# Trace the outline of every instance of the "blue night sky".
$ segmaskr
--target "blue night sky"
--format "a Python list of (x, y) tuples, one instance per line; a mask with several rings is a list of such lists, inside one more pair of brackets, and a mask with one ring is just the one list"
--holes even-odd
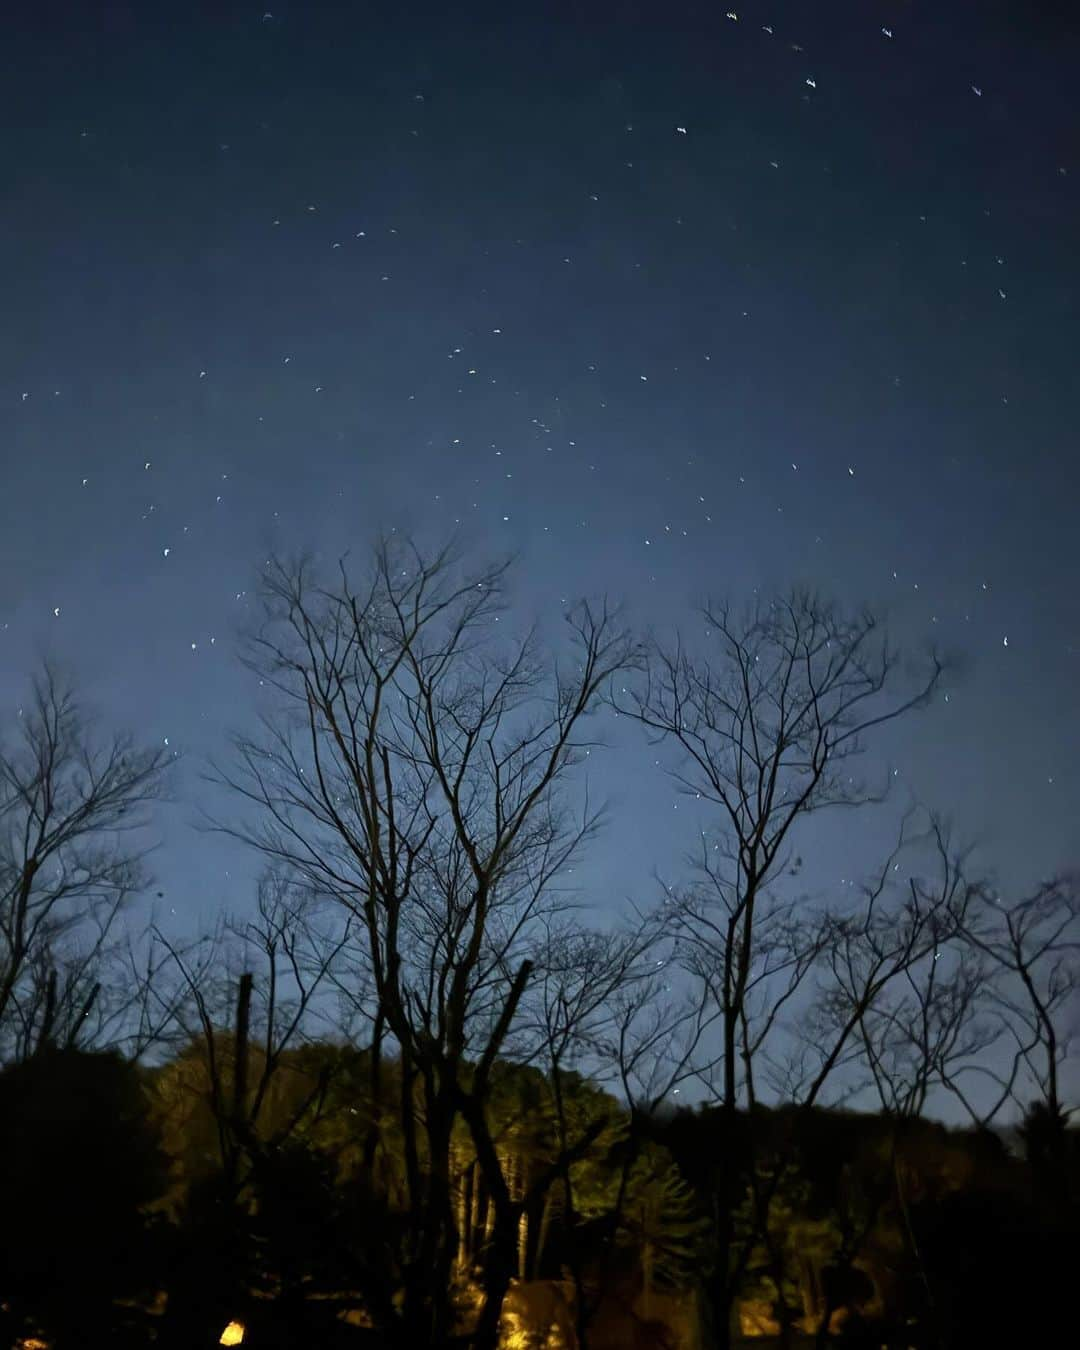
[[(0, 691), (10, 712), (44, 652), (68, 666), (106, 716), (181, 752), (175, 803), (161, 814), (157, 882), (181, 926), (246, 902), (258, 864), (226, 840), (192, 832), (197, 804), (227, 811), (199, 776), (227, 728), (246, 725), (256, 693), (234, 654), (259, 566), (271, 548), (361, 553), (380, 527), (438, 540), (454, 529), (481, 553), (518, 550), (521, 614), (557, 619), (564, 597), (610, 592), (641, 625), (685, 620), (701, 597), (808, 582), (841, 600), (879, 607), (907, 643), (937, 642), (964, 666), (931, 708), (879, 746), (897, 784), (895, 805), (867, 815), (859, 831), (821, 819), (804, 845), (823, 889), (847, 883), (875, 860), (910, 795), (945, 812), (1007, 886), (1023, 887), (1075, 860), (1080, 744), (1075, 383), (1080, 182), (1079, 33), (1050, 3), (800, 3), (535, 5), (281, 4), (231, 4), (27, 6), (8, 23), (0, 61), (0, 455)], [(641, 741), (622, 737), (591, 773), (612, 802), (611, 822), (580, 871), (589, 899), (612, 910), (679, 873), (696, 821)]]

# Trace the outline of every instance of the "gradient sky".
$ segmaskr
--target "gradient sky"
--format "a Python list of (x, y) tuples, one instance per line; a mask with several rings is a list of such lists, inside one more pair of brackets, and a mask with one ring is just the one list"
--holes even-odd
[[(700, 597), (804, 581), (886, 612), (905, 641), (933, 640), (964, 658), (965, 675), (880, 751), (897, 773), (897, 807), (911, 795), (945, 812), (1008, 886), (1024, 886), (1076, 859), (1080, 742), (1076, 404), (1080, 39), (1051, 4), (800, 3), (535, 5), (284, 4), (226, 4), (27, 6), (8, 24), (0, 57), (0, 692), (10, 713), (42, 652), (66, 662), (106, 715), (183, 753), (175, 805), (163, 817), (157, 882), (183, 924), (246, 901), (255, 864), (226, 841), (191, 834), (194, 802), (216, 805), (199, 765), (250, 712), (253, 689), (234, 661), (236, 627), (267, 548), (363, 551), (377, 527), (440, 537), (455, 527), (482, 552), (519, 549), (522, 612), (556, 614), (562, 597), (608, 590), (644, 625), (684, 615)], [(627, 744), (592, 770), (614, 811), (584, 873), (598, 904), (653, 893), (652, 869), (674, 877), (695, 825), (649, 752)], [(879, 854), (896, 814), (879, 810), (854, 835), (818, 828), (821, 884), (846, 884)]]

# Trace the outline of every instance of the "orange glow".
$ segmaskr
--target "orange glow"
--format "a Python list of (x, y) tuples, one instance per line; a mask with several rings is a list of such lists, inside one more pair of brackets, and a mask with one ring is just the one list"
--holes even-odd
[(225, 1346), (235, 1346), (243, 1343), (245, 1332), (244, 1325), (237, 1321), (230, 1321), (221, 1334), (219, 1344)]

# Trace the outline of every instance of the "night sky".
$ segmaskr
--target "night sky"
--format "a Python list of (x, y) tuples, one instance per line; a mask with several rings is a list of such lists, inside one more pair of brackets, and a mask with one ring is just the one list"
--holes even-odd
[[(877, 856), (910, 798), (945, 812), (1006, 887), (1024, 888), (1076, 859), (1080, 740), (1076, 405), (1080, 39), (1051, 3), (738, 3), (729, 15), (717, 4), (285, 5), (269, 8), (225, 4), (29, 6), (7, 23), (0, 62), (0, 692), (10, 713), (43, 653), (66, 664), (105, 715), (181, 753), (175, 803), (162, 816), (156, 882), (181, 925), (248, 902), (257, 862), (229, 841), (192, 832), (198, 806), (228, 810), (199, 777), (227, 728), (246, 725), (257, 691), (235, 660), (236, 632), (269, 549), (362, 554), (380, 527), (439, 541), (454, 529), (482, 554), (518, 550), (520, 613), (558, 620), (564, 598), (610, 592), (641, 626), (688, 618), (702, 597), (808, 582), (842, 601), (875, 605), (911, 647), (935, 641), (962, 667), (927, 712), (879, 745), (896, 787), (894, 807), (814, 827), (821, 886), (849, 885)], [(618, 740), (591, 778), (612, 800), (611, 823), (580, 872), (590, 899), (611, 911), (679, 874), (696, 822), (640, 739)]]

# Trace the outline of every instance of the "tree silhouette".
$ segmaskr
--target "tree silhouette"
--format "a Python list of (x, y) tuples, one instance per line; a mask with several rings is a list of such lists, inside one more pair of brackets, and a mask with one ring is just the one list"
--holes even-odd
[[(566, 616), (573, 651), (563, 663), (544, 661), (536, 633), (495, 643), (505, 587), (505, 564), (465, 571), (448, 550), (427, 558), (416, 550), (382, 542), (362, 583), (355, 585), (343, 565), (333, 584), (320, 583), (307, 565), (270, 564), (263, 581), (263, 621), (247, 647), (249, 664), (281, 699), (260, 740), (241, 738), (236, 744), (240, 770), (219, 775), (260, 810), (261, 820), (237, 832), (351, 915), (360, 938), (352, 949), (378, 1055), (385, 1031), (400, 1060), (402, 1134), (410, 1229), (402, 1262), (404, 1289), (400, 1312), (386, 1309), (382, 1329), (392, 1340), (410, 1345), (444, 1343), (458, 1318), (450, 1291), (459, 1242), (454, 1177), (455, 1125), (466, 1122), (493, 1216), (484, 1269), (485, 1298), (472, 1341), (484, 1350), (494, 1347), (502, 1301), (516, 1267), (520, 1219), (532, 1196), (515, 1198), (503, 1168), (485, 1107), (496, 1060), (511, 1051), (523, 997), (534, 974), (534, 934), (558, 901), (553, 884), (599, 821), (586, 798), (575, 814), (565, 791), (567, 777), (593, 743), (584, 730), (610, 677), (634, 659), (633, 645), (611, 612), (580, 605)], [(390, 1108), (380, 1093), (372, 1104), (380, 1114)]]
[[(1001, 1041), (1012, 1057), (1005, 1072), (982, 1065), (981, 1074), (995, 1085), (996, 1095), (981, 1117), (991, 1120), (1008, 1101), (1023, 1106), (1035, 1095), (1045, 1105), (1049, 1119), (1060, 1116), (1065, 1109), (1060, 1082), (1060, 1068), (1069, 1055), (1074, 1031), (1073, 1016), (1080, 990), (1080, 890), (1074, 877), (1064, 876), (1042, 884), (1032, 894), (1009, 904), (990, 894), (965, 925), (964, 936), (974, 952), (985, 960), (987, 968), (986, 994)], [(948, 1084), (976, 1120), (980, 1114), (960, 1089), (954, 1075)]]
[[(755, 1103), (775, 1032), (812, 970), (843, 927), (784, 897), (775, 885), (789, 865), (795, 828), (808, 816), (823, 809), (852, 808), (876, 797), (852, 772), (869, 733), (925, 704), (943, 671), (935, 657), (913, 683), (904, 680), (898, 657), (872, 614), (846, 615), (807, 591), (796, 591), (738, 612), (729, 605), (709, 605), (701, 613), (716, 654), (700, 658), (680, 639), (653, 642), (645, 676), (614, 695), (615, 706), (677, 752), (671, 776), (681, 789), (714, 809), (717, 824), (703, 834), (698, 884), (666, 896), (663, 909), (681, 964), (717, 1012), (720, 1038), (715, 1096), (728, 1116)], [(749, 1248), (736, 1242), (730, 1206), (715, 1208), (719, 1252), (712, 1286), (717, 1336), (726, 1345), (736, 1288)], [(855, 1023), (840, 1022), (812, 1074), (800, 1085), (805, 1102), (813, 1102), (840, 1059)], [(901, 970), (896, 952), (862, 991), (876, 996), (878, 979)], [(760, 1230), (767, 1233), (768, 1187), (761, 1191)], [(849, 941), (860, 920), (847, 918)]]
[[(48, 665), (33, 682), (31, 695), (0, 742), (0, 1060), (23, 1059), (45, 1046), (85, 1046), (124, 1037), (128, 1013), (146, 1016), (153, 1005), (146, 981), (113, 969), (111, 982), (104, 971), (128, 947), (116, 941), (116, 922), (128, 901), (148, 881), (143, 865), (147, 803), (162, 792), (170, 755), (163, 747), (144, 748), (125, 734), (104, 738), (93, 733), (74, 690)], [(153, 1038), (145, 1024), (134, 1036), (142, 1043)]]
[(0, 1071), (0, 1184), (5, 1220), (0, 1229), (0, 1294), (12, 1332), (43, 1335), (58, 1348), (103, 1344), (144, 1344), (148, 1328), (137, 1307), (121, 1308), (117, 1299), (148, 1299), (156, 1291), (162, 1247), (144, 1211), (165, 1189), (166, 1161), (148, 1117), (147, 1095), (140, 1071), (114, 1054), (88, 1054), (72, 1050), (52, 1050)]

